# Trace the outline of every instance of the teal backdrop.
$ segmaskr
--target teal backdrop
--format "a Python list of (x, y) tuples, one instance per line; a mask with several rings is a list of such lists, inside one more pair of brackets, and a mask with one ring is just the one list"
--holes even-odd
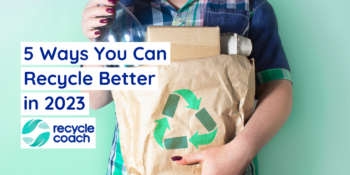
[[(350, 141), (349, 112), (350, 102), (349, 98), (350, 92), (349, 67), (350, 33), (349, 11), (350, 1), (346, 0), (282, 0), (269, 0), (276, 12), (279, 24), (279, 30), (292, 71), (294, 82), (294, 101), (292, 114), (283, 128), (259, 153), (259, 159), (260, 175), (316, 175), (349, 174)], [(77, 117), (91, 117), (96, 118), (97, 126), (97, 137), (96, 149), (20, 149), (20, 92), (20, 42), (87, 42), (81, 31), (81, 13), (88, 0), (62, 0), (58, 1), (30, 0), (2, 1), (0, 3), (0, 17), (1, 21), (0, 38), (0, 158), (0, 174), (13, 175), (63, 175), (101, 175), (106, 173), (108, 156), (111, 147), (115, 120), (113, 103), (97, 111), (90, 110), (90, 116), (74, 116)], [(72, 116), (49, 116), (53, 117), (74, 117)]]

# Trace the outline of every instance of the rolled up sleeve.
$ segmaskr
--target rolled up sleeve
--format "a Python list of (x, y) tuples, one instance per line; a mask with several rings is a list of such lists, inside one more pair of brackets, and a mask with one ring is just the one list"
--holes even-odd
[(272, 7), (267, 1), (263, 1), (257, 8), (252, 8), (252, 16), (250, 20), (249, 38), (252, 40), (253, 48), (252, 53), (250, 57), (255, 59), (256, 67), (256, 80), (257, 86), (271, 81), (284, 79), (292, 81), (291, 72), (281, 41), (278, 31), (278, 26), (276, 16)]

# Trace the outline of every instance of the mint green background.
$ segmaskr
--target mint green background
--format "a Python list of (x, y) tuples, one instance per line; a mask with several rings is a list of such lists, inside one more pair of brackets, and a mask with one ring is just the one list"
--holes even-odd
[[(350, 63), (348, 52), (350, 48), (349, 19), (350, 13), (348, 9), (350, 1), (344, 0), (323, 1), (309, 0), (269, 0), (276, 12), (279, 24), (281, 37), (292, 71), (294, 82), (294, 104), (292, 113), (284, 128), (259, 152), (260, 173), (267, 175), (310, 175), (349, 174), (350, 141), (348, 125), (350, 121), (348, 111), (350, 105), (349, 94), (350, 84), (348, 71)], [(97, 140), (96, 149), (40, 149), (36, 150), (20, 149), (20, 61), (20, 42), (83, 42), (87, 41), (82, 34), (80, 24), (82, 11), (88, 1), (67, 0), (53, 1), (36, 0), (26, 1), (22, 0), (14, 1), (0, 1), (1, 28), (0, 33), (0, 111), (0, 174), (57, 175), (95, 175), (105, 174), (112, 140), (115, 120), (113, 103), (97, 111), (90, 110), (90, 116), (76, 116), (80, 117), (95, 117), (97, 124)]]

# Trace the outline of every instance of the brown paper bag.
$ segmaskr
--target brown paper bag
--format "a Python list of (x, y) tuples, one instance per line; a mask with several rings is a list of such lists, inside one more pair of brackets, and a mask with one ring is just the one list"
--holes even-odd
[(159, 75), (159, 90), (151, 91), (122, 91), (118, 90), (112, 91), (116, 106), (116, 113), (119, 124), (119, 135), (122, 155), (129, 174), (155, 175), (160, 174), (168, 175), (191, 174), (201, 174), (201, 165), (181, 166), (171, 161), (171, 157), (192, 153), (212, 147), (222, 145), (231, 141), (244, 128), (244, 121), (251, 116), (254, 103), (255, 86), (254, 63), (243, 56), (237, 55), (219, 55), (211, 57), (173, 62), (168, 66), (158, 66)]

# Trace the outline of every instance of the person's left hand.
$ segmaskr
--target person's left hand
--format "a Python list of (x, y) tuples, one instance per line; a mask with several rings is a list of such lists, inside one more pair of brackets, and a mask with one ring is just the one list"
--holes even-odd
[(223, 145), (225, 146), (220, 146), (200, 151), (196, 153), (191, 154), (182, 156), (176, 156), (172, 157), (173, 161), (180, 165), (187, 165), (199, 163), (202, 164), (202, 175), (243, 175), (244, 171), (251, 161), (248, 155), (246, 148), (242, 147), (243, 146), (237, 147), (233, 147), (229, 145)]

